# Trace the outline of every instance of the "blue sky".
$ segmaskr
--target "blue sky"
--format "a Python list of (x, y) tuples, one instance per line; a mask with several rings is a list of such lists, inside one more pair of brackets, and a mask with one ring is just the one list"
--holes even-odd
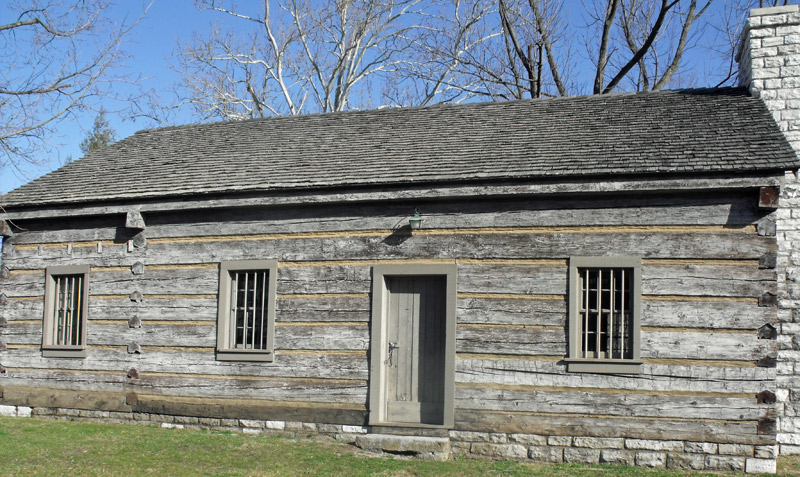
[[(152, 89), (165, 94), (180, 76), (170, 68), (170, 59), (179, 38), (189, 38), (194, 30), (203, 30), (217, 18), (196, 9), (192, 0), (156, 0), (136, 27), (126, 38), (124, 48), (129, 56), (119, 73), (142, 74), (141, 86), (146, 90)], [(69, 156), (76, 159), (82, 156), (79, 146), (91, 126), (96, 115), (95, 111), (88, 111), (76, 120), (62, 123), (57, 137), (52, 139), (58, 147), (49, 164), (43, 167), (26, 167), (23, 176), (7, 169), (0, 172), (0, 193), (4, 193), (56, 168), (59, 161)], [(130, 23), (140, 16), (146, 4), (138, 0), (125, 0), (112, 7), (111, 17), (120, 22)], [(109, 114), (107, 118), (117, 133), (117, 138), (122, 139), (142, 129), (152, 127), (152, 123), (142, 120), (135, 121), (125, 120), (114, 114)], [(177, 123), (192, 122), (191, 117), (185, 111), (175, 119)], [(116, 106), (110, 102), (105, 108), (113, 110)]]
[[(225, 16), (208, 12), (201, 12), (196, 9), (192, 0), (154, 0), (147, 12), (133, 31), (126, 37), (124, 48), (129, 57), (116, 74), (141, 75), (140, 87), (144, 90), (153, 90), (166, 99), (170, 99), (169, 91), (181, 78), (170, 66), (177, 62), (170, 60), (177, 47), (177, 41), (189, 39), (194, 31), (204, 36), (212, 23), (226, 21)], [(47, 165), (26, 168), (21, 175), (7, 168), (0, 173), (0, 195), (56, 168), (59, 163), (69, 156), (76, 159), (81, 157), (79, 144), (86, 136), (96, 115), (95, 111), (86, 111), (73, 120), (61, 122), (57, 136), (49, 139), (57, 146)], [(110, 17), (120, 23), (130, 23), (140, 16), (149, 0), (121, 0), (110, 10)], [(125, 138), (140, 130), (155, 126), (153, 122), (141, 119), (134, 121), (112, 113), (106, 116), (117, 133), (117, 139)], [(707, 75), (707, 70), (714, 67), (708, 59), (702, 58), (702, 53), (690, 52), (686, 55), (695, 55), (695, 72), (701, 75)], [(189, 110), (184, 109), (171, 118), (173, 123), (180, 124), (194, 122)], [(582, 12), (584, 2), (580, 0), (564, 0), (568, 10)], [(111, 111), (120, 106), (110, 103), (95, 105)], [(716, 0), (717, 4), (721, 4), (726, 0)]]

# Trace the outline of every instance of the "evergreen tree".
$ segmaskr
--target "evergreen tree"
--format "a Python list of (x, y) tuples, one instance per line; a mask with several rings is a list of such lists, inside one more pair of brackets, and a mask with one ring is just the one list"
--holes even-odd
[(116, 140), (116, 131), (110, 125), (102, 110), (95, 119), (92, 129), (87, 138), (82, 141), (80, 145), (80, 149), (84, 155), (96, 151), (109, 145)]

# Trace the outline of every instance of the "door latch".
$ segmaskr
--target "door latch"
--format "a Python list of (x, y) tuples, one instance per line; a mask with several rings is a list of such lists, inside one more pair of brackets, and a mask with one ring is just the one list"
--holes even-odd
[(393, 366), (393, 358), (394, 350), (398, 348), (398, 346), (397, 342), (389, 342), (388, 345), (388, 355), (386, 363), (387, 364), (391, 367)]

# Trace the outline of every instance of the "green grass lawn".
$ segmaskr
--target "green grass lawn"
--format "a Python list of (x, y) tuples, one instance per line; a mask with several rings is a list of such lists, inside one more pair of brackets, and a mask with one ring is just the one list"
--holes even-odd
[[(351, 446), (324, 440), (294, 439), (199, 430), (165, 429), (148, 426), (122, 425), (59, 421), (31, 418), (14, 418), (0, 417), (0, 475), (139, 475), (143, 474), (170, 475), (344, 475), (350, 477), (365, 475), (403, 476), (422, 475), (443, 475), (466, 476), (501, 475), (505, 476), (524, 475), (561, 476), (584, 475), (666, 476), (691, 475), (684, 472), (653, 471), (628, 467), (535, 464), (511, 462), (492, 462), (462, 459), (448, 462), (430, 462), (399, 458), (367, 456)], [(800, 475), (800, 458), (788, 457), (779, 460), (779, 475)]]

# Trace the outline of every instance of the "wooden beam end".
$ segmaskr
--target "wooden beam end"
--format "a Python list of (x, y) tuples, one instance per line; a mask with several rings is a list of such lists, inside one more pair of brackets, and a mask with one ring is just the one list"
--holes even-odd
[(780, 186), (767, 186), (760, 188), (759, 201), (758, 207), (761, 209), (769, 209), (773, 210), (778, 208), (780, 192)]
[(10, 225), (5, 221), (4, 220), (0, 220), (0, 235), (4, 238), (9, 238), (13, 236), (14, 234), (12, 230)]
[(125, 227), (132, 229), (145, 230), (146, 226), (144, 219), (139, 211), (127, 211), (126, 218)]

